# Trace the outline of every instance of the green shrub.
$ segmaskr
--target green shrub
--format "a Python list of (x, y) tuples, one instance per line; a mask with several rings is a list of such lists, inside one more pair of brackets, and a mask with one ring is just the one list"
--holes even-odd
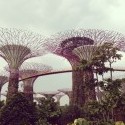
[(14, 124), (19, 125), (35, 125), (38, 119), (37, 120), (37, 115), (35, 105), (34, 103), (28, 101), (23, 93), (18, 93), (16, 94), (9, 100), (8, 101), (5, 106), (4, 105), (0, 112), (0, 125), (16, 125)]

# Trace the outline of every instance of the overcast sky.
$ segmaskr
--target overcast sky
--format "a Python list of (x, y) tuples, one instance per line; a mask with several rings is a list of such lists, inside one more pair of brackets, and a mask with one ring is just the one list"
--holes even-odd
[(58, 31), (62, 31), (74, 28), (94, 28), (114, 30), (125, 33), (125, 22), (124, 24), (125, 18), (124, 14), (125, 12), (125, 1), (123, 0), (0, 0), (0, 23), (1, 27), (12, 27), (24, 29), (29, 29), (36, 32), (39, 32), (44, 35), (49, 35), (57, 32)]
[[(37, 32), (45, 36), (49, 36), (58, 32), (72, 29), (85, 28), (106, 29), (110, 30), (114, 30), (122, 33), (125, 34), (125, 0), (0, 0), (0, 27), (14, 28), (27, 29), (32, 31)], [(70, 73), (68, 74), (48, 76), (43, 78), (39, 78), (35, 83), (35, 91), (45, 90), (49, 90), (51, 89), (55, 90), (59, 88), (62, 88), (71, 87), (71, 75)], [(35, 60), (37, 60), (37, 62), (43, 62), (48, 64), (52, 63), (50, 64), (55, 68), (70, 68), (70, 65), (65, 59), (54, 56), (48, 55), (47, 54), (44, 58), (40, 57), (40, 58)], [(1, 58), (0, 65), (2, 67), (6, 64), (4, 60), (2, 59)], [(124, 60), (123, 59), (121, 64), (123, 64)]]

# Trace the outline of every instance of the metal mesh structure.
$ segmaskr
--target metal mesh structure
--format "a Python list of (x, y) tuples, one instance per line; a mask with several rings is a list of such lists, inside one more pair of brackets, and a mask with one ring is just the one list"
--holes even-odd
[(46, 91), (38, 93), (46, 97), (47, 98), (51, 99), (53, 97), (60, 92), (57, 91)]
[(86, 29), (82, 29), (78, 30), (73, 30), (67, 31), (63, 33), (58, 33), (55, 35), (51, 36), (51, 38), (47, 39), (46, 48), (49, 51), (60, 56), (64, 57), (69, 61), (74, 71), (72, 73), (72, 82), (73, 80), (72, 88), (73, 92), (72, 96), (72, 104), (76, 105), (80, 105), (84, 104), (84, 97), (85, 96), (81, 95), (76, 94), (81, 90), (82, 92), (80, 93), (84, 93), (84, 91), (83, 89), (78, 86), (80, 86), (84, 83), (81, 82), (83, 81), (82, 78), (83, 77), (82, 72), (74, 70), (76, 67), (79, 63), (80, 59), (79, 61), (78, 55), (77, 57), (72, 51), (76, 48), (81, 46), (90, 45), (96, 45), (94, 46), (105, 44), (103, 43), (109, 42), (113, 43), (113, 45), (118, 47), (122, 50), (124, 50), (123, 45), (125, 45), (124, 38), (125, 37), (121, 34), (113, 31), (104, 30), (90, 29), (84, 30)]
[(68, 88), (64, 88), (62, 89), (58, 89), (59, 92), (63, 92), (65, 94), (69, 97), (69, 105), (71, 105), (72, 95), (72, 89)]
[(99, 48), (99, 46), (93, 45), (83, 45), (85, 46), (81, 46), (74, 49), (73, 52), (77, 57), (78, 55), (78, 57), (82, 62), (82, 60), (91, 61), (93, 59), (94, 55), (94, 54)]
[(51, 36), (50, 38), (45, 41), (47, 41), (46, 45), (46, 49), (49, 51), (54, 53), (60, 56), (62, 56), (66, 58), (72, 65), (73, 61), (76, 61), (77, 57), (72, 53), (72, 49), (73, 51), (75, 47), (76, 48), (80, 46), (87, 45), (101, 45), (106, 42), (110, 42), (115, 44), (113, 45), (118, 47), (118, 43), (119, 45), (119, 49), (120, 49), (124, 50), (123, 45), (125, 45), (124, 41), (124, 36), (121, 34), (117, 32), (105, 30), (91, 29), (86, 29), (88, 30), (82, 29), (78, 30), (72, 30), (61, 33), (61, 32)]
[(10, 75), (9, 79), (8, 94), (7, 98), (11, 97), (12, 95), (18, 91), (18, 84), (19, 72), (19, 68), (24, 61), (30, 58), (38, 56), (45, 54), (44, 45), (44, 41), (41, 35), (35, 34), (31, 32), (22, 30), (14, 29), (0, 28), (0, 56), (3, 57), (8, 64), (9, 66)]
[[(38, 74), (40, 73), (38, 72), (42, 73), (40, 72), (46, 73), (50, 72), (52, 69), (52, 67), (50, 66), (38, 63), (25, 63), (27, 62), (23, 63), (19, 70), (19, 75), (21, 79), (25, 79), (24, 78)], [(34, 83), (37, 78), (38, 77), (34, 77), (26, 80), (23, 80), (24, 86), (23, 85), (24, 89), (24, 93), (27, 95), (25, 96), (31, 100), (33, 100), (33, 87)]]

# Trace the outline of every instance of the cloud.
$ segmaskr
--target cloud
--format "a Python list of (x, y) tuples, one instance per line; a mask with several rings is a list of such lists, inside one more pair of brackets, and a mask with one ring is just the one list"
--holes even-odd
[(14, 27), (26, 29), (30, 29), (36, 32), (40, 32), (41, 34), (48, 35), (55, 33), (59, 31), (63, 31), (68, 29), (77, 28), (105, 28), (119, 30), (119, 32), (121, 28), (121, 32), (125, 32), (125, 31), (121, 25), (121, 22), (124, 26), (123, 22), (125, 18), (123, 15), (125, 11), (124, 8), (125, 3), (124, 0), (94, 0), (59, 0), (52, 0), (54, 1), (48, 0), (13, 0), (9, 1), (5, 0), (1, 0), (0, 3), (0, 18), (1, 16), (0, 24), (1, 26), (10, 27)]

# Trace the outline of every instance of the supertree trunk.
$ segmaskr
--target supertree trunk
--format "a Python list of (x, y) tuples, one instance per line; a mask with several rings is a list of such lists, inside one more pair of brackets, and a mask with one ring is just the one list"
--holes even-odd
[(33, 102), (33, 87), (27, 86), (25, 86), (24, 89), (24, 91), (26, 98), (32, 102)]
[[(81, 100), (82, 98), (81, 102), (78, 103), (82, 105), (79, 106), (85, 105), (83, 104), (86, 103), (90, 100), (94, 100), (96, 99), (96, 95), (94, 83), (94, 74), (92, 68), (92, 66), (88, 63), (91, 62), (94, 56), (94, 52), (98, 49), (98, 47), (94, 45), (84, 45), (79, 47), (78, 47), (73, 50), (73, 53), (77, 55), (79, 57), (81, 64), (79, 63), (81, 65), (78, 65), (78, 72), (80, 73), (78, 79), (79, 77), (81, 78), (76, 81), (79, 81), (76, 86), (76, 87), (80, 89), (77, 90), (78, 95), (81, 96)], [(83, 100), (84, 97), (84, 102)]]
[(8, 86), (7, 101), (8, 100), (12, 97), (12, 95), (17, 93), (18, 92), (18, 88), (19, 74), (19, 70), (17, 69), (10, 69), (9, 83)]
[(85, 91), (84, 87), (85, 85), (83, 83), (82, 76), (82, 72), (79, 70), (73, 70), (72, 75), (72, 91), (73, 89), (72, 94), (71, 104), (76, 105), (80, 105), (80, 106), (85, 103), (85, 93), (84, 95)]
[(90, 69), (85, 71), (84, 72), (84, 76), (83, 76), (85, 79), (86, 80), (82, 82), (85, 82), (85, 85), (88, 86), (88, 90), (87, 90), (89, 93), (88, 97), (89, 95), (88, 100), (96, 100), (96, 95), (94, 83), (94, 75), (92, 70)]
[(95, 88), (93, 84), (93, 82), (94, 76), (93, 71), (89, 70), (84, 70), (80, 69), (82, 70), (78, 69), (80, 70), (74, 70), (72, 73), (72, 78), (73, 82), (72, 89), (73, 90), (72, 93), (72, 98), (71, 102), (72, 101), (71, 103), (74, 105), (83, 106), (87, 100), (95, 100), (96, 98)]
[(23, 81), (24, 83), (24, 90), (23, 91), (27, 99), (31, 102), (33, 102), (33, 91), (34, 93), (33, 89), (33, 85), (35, 81), (37, 78), (33, 78)]

